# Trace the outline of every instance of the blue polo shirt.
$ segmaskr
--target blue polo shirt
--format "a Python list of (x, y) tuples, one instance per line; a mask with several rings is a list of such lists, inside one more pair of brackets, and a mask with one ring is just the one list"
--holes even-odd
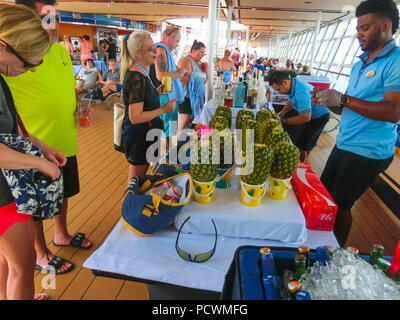
[(311, 91), (313, 91), (313, 86), (299, 79), (292, 79), (292, 84), (291, 93), (287, 95), (293, 108), (297, 111), (299, 115), (311, 113), (311, 119), (316, 119), (328, 113), (329, 113), (329, 108), (322, 106), (316, 106), (312, 105), (311, 100)]
[[(353, 65), (347, 90), (347, 95), (367, 101), (376, 102), (384, 101), (384, 93), (400, 92), (400, 47), (397, 47), (394, 39), (386, 45), (374, 59), (367, 63), (365, 63), (369, 56), (367, 51), (358, 57), (362, 60)], [(347, 108), (343, 108), (340, 127), (336, 142), (338, 148), (344, 150), (369, 158), (376, 159), (386, 159), (392, 156), (395, 151), (395, 145), (397, 137), (395, 123), (372, 120), (365, 117)]]

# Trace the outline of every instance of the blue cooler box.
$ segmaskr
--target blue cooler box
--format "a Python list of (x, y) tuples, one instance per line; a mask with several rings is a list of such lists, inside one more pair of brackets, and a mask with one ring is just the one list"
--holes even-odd
[[(261, 262), (259, 250), (264, 247), (256, 246), (240, 246), (235, 252), (234, 258), (228, 270), (221, 295), (221, 300), (264, 300), (265, 298), (262, 279)], [(298, 253), (297, 248), (273, 247), (269, 247), (274, 258), (277, 274), (281, 277), (286, 269), (294, 270), (294, 258)], [(316, 260), (316, 250), (310, 249), (309, 258), (311, 266)], [(369, 254), (360, 253), (359, 256), (369, 262)], [(393, 257), (382, 257), (390, 262)]]

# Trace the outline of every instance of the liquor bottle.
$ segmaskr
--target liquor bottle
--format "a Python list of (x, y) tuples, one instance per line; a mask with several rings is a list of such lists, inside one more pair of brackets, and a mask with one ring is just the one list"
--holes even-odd
[(307, 270), (306, 269), (306, 257), (302, 254), (297, 254), (295, 257), (295, 263), (294, 278), (297, 280), (299, 280), (302, 276), (306, 274)]
[(325, 247), (317, 247), (316, 252), (316, 260), (320, 265), (325, 266), (326, 266), (327, 262), (330, 258), (329, 253), (329, 249)]
[(257, 87), (252, 83), (250, 83), (248, 87), (248, 94), (247, 103), (247, 107), (251, 109), (255, 109), (256, 107), (256, 103), (257, 103), (256, 99), (257, 93)]
[(258, 78), (258, 82), (257, 89), (258, 87), (257, 94), (257, 107), (261, 109), (261, 105), (265, 102), (266, 98), (266, 91), (264, 83), (264, 78), (261, 72), (260, 71), (260, 75)]
[(247, 102), (248, 90), (248, 73), (244, 73), (243, 76), (243, 83), (245, 88), (244, 97), (244, 103), (247, 104), (248, 100)]
[(214, 98), (214, 103), (216, 107), (225, 105), (224, 104), (224, 87), (222, 79), (222, 75), (219, 75), (216, 80), (216, 82), (214, 86), (213, 96)]
[(276, 271), (274, 259), (272, 254), (270, 248), (262, 248), (260, 249), (261, 261), (262, 275), (263, 277), (272, 275), (276, 275)]
[(233, 107), (233, 100), (234, 98), (233, 93), (232, 86), (228, 84), (227, 86), (226, 84), (226, 88), (224, 101), (224, 105), (228, 107)]
[(243, 83), (243, 79), (239, 77), (239, 81), (237, 85), (236, 85), (234, 98), (234, 102), (233, 106), (236, 108), (243, 108), (244, 104), (245, 87)]
[(371, 248), (369, 259), (369, 263), (372, 265), (374, 265), (376, 264), (378, 259), (383, 257), (384, 247), (381, 245), (377, 244), (373, 244)]

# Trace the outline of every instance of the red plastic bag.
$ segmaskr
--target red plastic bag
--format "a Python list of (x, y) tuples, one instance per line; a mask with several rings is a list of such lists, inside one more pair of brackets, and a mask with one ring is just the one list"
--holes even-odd
[(332, 231), (337, 211), (337, 206), (322, 183), (317, 175), (312, 169), (309, 163), (298, 162), (299, 163), (293, 175), (291, 182), (300, 206), (305, 217), (307, 229), (325, 231)]

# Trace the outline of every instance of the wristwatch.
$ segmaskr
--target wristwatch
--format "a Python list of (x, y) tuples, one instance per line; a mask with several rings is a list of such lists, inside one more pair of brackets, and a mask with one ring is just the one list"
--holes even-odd
[(346, 94), (342, 94), (339, 99), (339, 105), (342, 107), (344, 107), (348, 105), (350, 101), (349, 95), (348, 97)]

